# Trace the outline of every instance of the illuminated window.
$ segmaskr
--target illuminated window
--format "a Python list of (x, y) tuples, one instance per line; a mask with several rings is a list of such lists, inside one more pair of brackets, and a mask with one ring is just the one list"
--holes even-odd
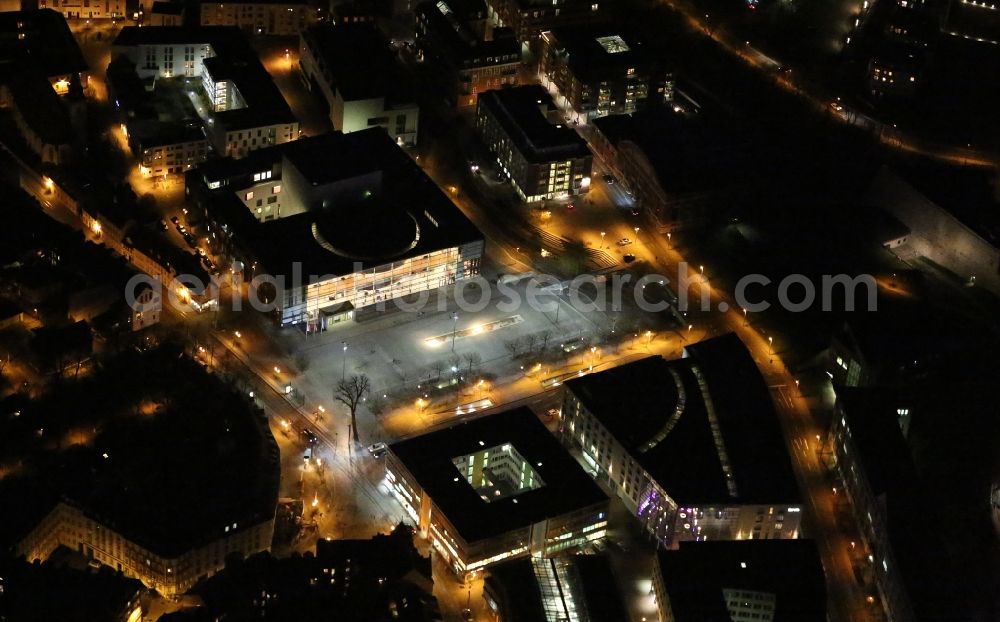
[(254, 192), (252, 191), (248, 191), (245, 195), (245, 199), (248, 201), (253, 199), (254, 197)]

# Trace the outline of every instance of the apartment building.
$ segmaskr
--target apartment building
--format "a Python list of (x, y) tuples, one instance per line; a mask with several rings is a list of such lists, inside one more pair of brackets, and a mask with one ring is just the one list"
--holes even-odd
[(561, 427), (563, 442), (577, 450), (582, 465), (634, 513), (647, 531), (667, 547), (682, 541), (792, 539), (800, 537), (802, 505), (791, 463), (767, 387), (747, 349), (736, 335), (731, 334), (686, 346), (684, 359), (669, 361), (655, 355), (608, 370), (571, 379), (566, 382)]
[(482, 140), (495, 156), (502, 171), (511, 181), (516, 192), (525, 202), (535, 202), (547, 199), (570, 197), (586, 193), (590, 186), (593, 157), (585, 142), (572, 128), (568, 127), (548, 92), (538, 84), (490, 91), (480, 94), (477, 107), (476, 126)]

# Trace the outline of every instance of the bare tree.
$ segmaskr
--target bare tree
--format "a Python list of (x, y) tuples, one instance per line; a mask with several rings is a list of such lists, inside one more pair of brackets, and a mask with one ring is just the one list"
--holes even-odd
[(516, 357), (520, 351), (521, 343), (520, 339), (517, 338), (505, 340), (503, 344), (505, 349), (512, 359)]
[(438, 360), (431, 364), (430, 368), (435, 372), (436, 380), (440, 380), (441, 374), (445, 366), (444, 361)]
[(532, 353), (536, 344), (537, 344), (538, 338), (535, 334), (530, 334), (526, 336), (525, 335), (524, 340), (528, 353)]
[(365, 399), (370, 391), (370, 379), (365, 375), (353, 375), (347, 379), (338, 382), (334, 394), (334, 399), (342, 403), (349, 409), (351, 422), (351, 431), (356, 448), (360, 448), (360, 442), (357, 425), (357, 412), (360, 405)]
[(471, 375), (475, 366), (480, 364), (482, 357), (477, 351), (471, 351), (463, 354), (463, 358), (468, 365), (468, 375), (472, 376)]
[(542, 340), (542, 349), (543, 351), (547, 349), (547, 343), (551, 336), (551, 330), (544, 330), (539, 333), (538, 337)]

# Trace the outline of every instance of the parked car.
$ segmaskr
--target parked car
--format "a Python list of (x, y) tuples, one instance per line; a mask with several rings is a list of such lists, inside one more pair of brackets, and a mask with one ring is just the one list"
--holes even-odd
[(626, 246), (632, 244), (632, 240), (631, 239), (627, 237), (623, 237), (617, 241), (617, 245), (620, 246)]
[(375, 458), (379, 458), (385, 454), (387, 450), (386, 444), (384, 442), (380, 442), (371, 445), (367, 448), (369, 453)]
[(616, 183), (616, 181), (615, 177), (609, 174), (605, 174), (604, 176), (603, 174), (603, 179), (606, 184), (611, 185)]

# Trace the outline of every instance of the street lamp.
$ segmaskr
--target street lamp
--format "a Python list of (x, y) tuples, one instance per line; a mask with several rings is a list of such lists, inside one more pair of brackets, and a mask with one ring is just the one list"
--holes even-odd
[(672, 249), (672, 242), (671, 244), (672, 237), (672, 233), (670, 232), (667, 233), (668, 243), (668, 248)]
[(773, 337), (769, 336), (768, 338), (769, 348), (769, 356), (773, 356)]
[(454, 352), (455, 350), (455, 342), (457, 334), (457, 323), (459, 316), (456, 311), (452, 313), (453, 325), (453, 330), (451, 351)]
[(342, 359), (342, 381), (346, 380), (346, 361), (348, 345), (347, 341), (342, 341), (342, 350), (343, 354)]
[(601, 247), (603, 250), (604, 246), (604, 239), (605, 241), (606, 232), (602, 231), (600, 232), (601, 240)]
[(744, 306), (742, 309), (744, 316), (745, 320), (744, 325), (747, 326), (749, 325), (748, 320), (747, 310)]

